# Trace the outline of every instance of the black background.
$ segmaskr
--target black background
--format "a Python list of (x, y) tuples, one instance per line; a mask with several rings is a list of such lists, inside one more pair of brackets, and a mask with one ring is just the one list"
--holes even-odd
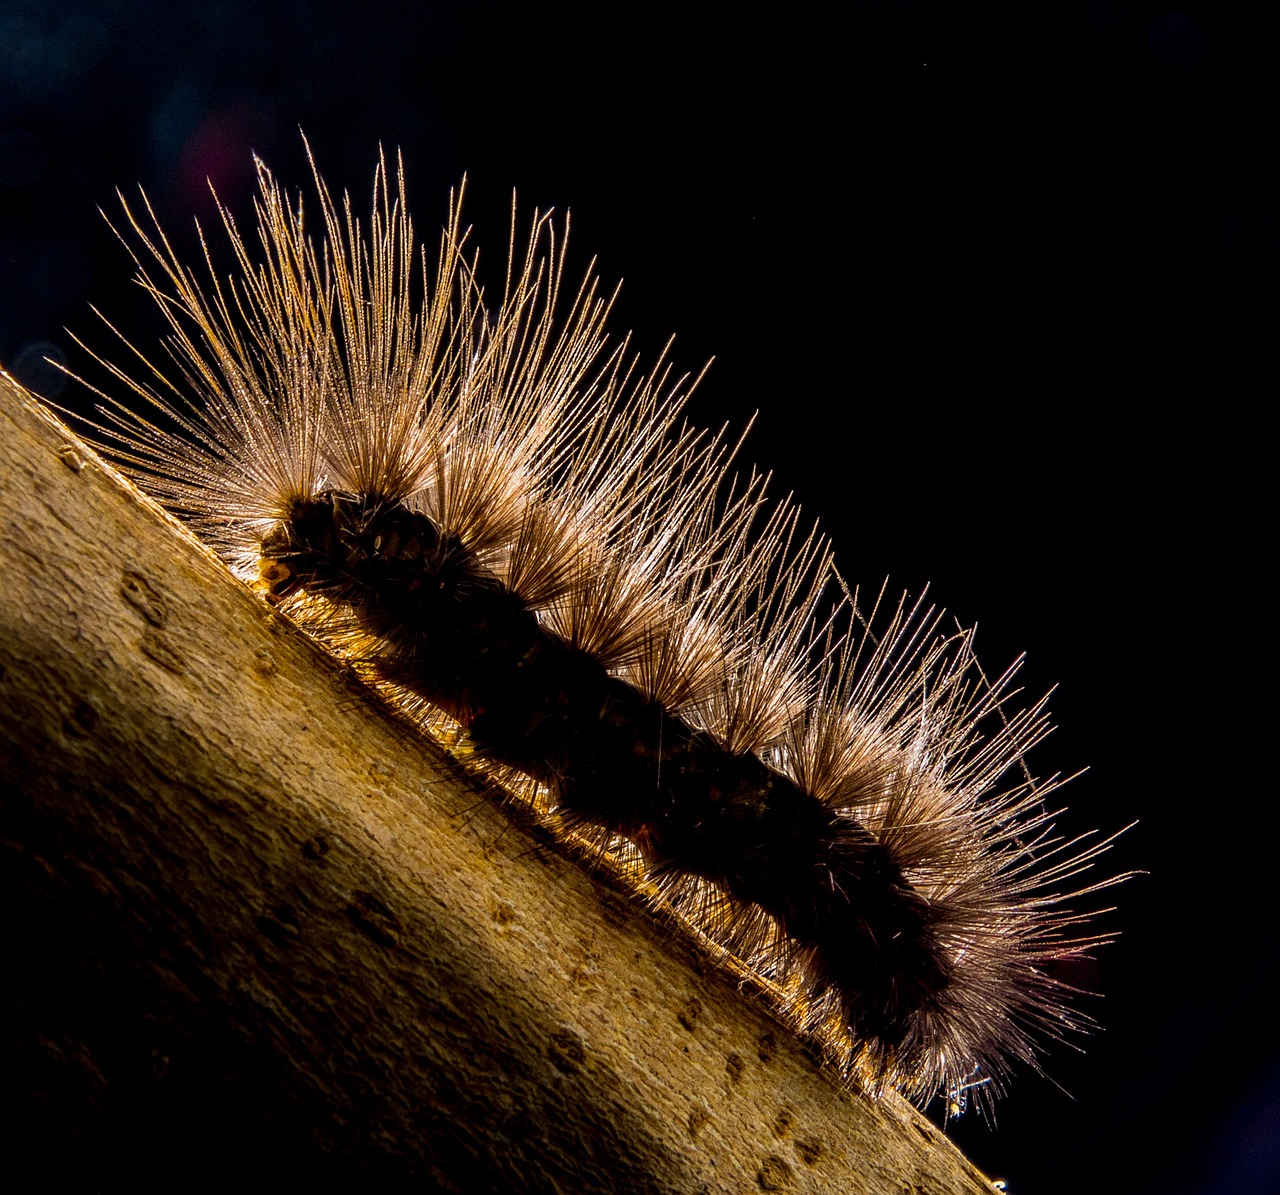
[(504, 252), (511, 188), (525, 206), (571, 207), (580, 269), (594, 253), (607, 280), (626, 279), (615, 322), (650, 357), (676, 332), (675, 359), (690, 371), (717, 357), (692, 406), (698, 423), (757, 421), (744, 450), (824, 521), (847, 577), (930, 592), (965, 622), (980, 620), (979, 649), (991, 668), (1026, 650), (1025, 686), (1036, 695), (1055, 683), (1058, 732), (1034, 757), (1041, 772), (1091, 769), (1065, 791), (1067, 830), (1141, 823), (1114, 848), (1112, 868), (1148, 870), (1116, 893), (1119, 942), (1099, 954), (1090, 1009), (1105, 1028), (1081, 1053), (1055, 1048), (1043, 1077), (1020, 1075), (993, 1128), (967, 1116), (949, 1130), (974, 1160), (1020, 1195), (1097, 1188), (1130, 1192), (1269, 1192), (1280, 1189), (1280, 1019), (1275, 1016), (1278, 939), (1272, 909), (1271, 587), (1261, 511), (1273, 465), (1262, 414), (1276, 394), (1271, 345), (1278, 230), (1274, 187), (1277, 30), (1265, 4), (1242, 16), (1217, 6), (1050, 0), (1008, 6), (880, 0), (837, 8), (643, 5), (576, 10), (556, 3), (103, 3), (0, 1), (0, 360), (32, 387), (73, 407), (86, 397), (42, 363), (47, 354), (88, 369), (63, 326), (107, 348), (90, 301), (138, 339), (157, 325), (98, 209), (141, 182), (182, 252), (196, 250), (189, 217), (213, 214), (205, 179), (247, 224), (256, 150), (292, 187), (307, 184), (301, 126), (330, 185), (366, 203), (378, 144), (402, 148), (419, 235), (434, 242), (450, 187), (468, 173), (468, 214), (495, 265)]

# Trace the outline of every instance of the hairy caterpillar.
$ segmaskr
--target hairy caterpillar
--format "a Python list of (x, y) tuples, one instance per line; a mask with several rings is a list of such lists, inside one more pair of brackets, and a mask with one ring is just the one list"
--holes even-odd
[(238, 273), (223, 282), (206, 250), (207, 281), (181, 263), (150, 212), (150, 228), (130, 214), (141, 280), (167, 317), (173, 376), (130, 344), (137, 366), (106, 366), (144, 405), (102, 395), (97, 444), (293, 618), (407, 703), (455, 725), (482, 764), (592, 850), (616, 860), (770, 988), (782, 1013), (871, 1091), (892, 1085), (917, 1100), (976, 1089), (983, 1104), (995, 1100), (1014, 1064), (1035, 1064), (1038, 1042), (1088, 1028), (1048, 965), (1105, 942), (1070, 902), (1116, 881), (1071, 886), (1111, 841), (1056, 838), (1044, 799), (1059, 780), (1033, 781), (1021, 760), (1048, 730), (1045, 700), (1008, 712), (1014, 668), (990, 683), (974, 661), (971, 631), (949, 629), (925, 600), (877, 601), (866, 618), (834, 569), (830, 546), (789, 501), (768, 501), (764, 475), (732, 473), (733, 442), (682, 423), (688, 387), (661, 362), (647, 374), (605, 336), (609, 304), (591, 270), (576, 291), (565, 287), (565, 236), (547, 215), (536, 215), (522, 248), (514, 214), (503, 295), (490, 308), (453, 200), (433, 269), (415, 245), (400, 172), (395, 184), (381, 162), (368, 229), (315, 178), (322, 229), (315, 239), (273, 176), (259, 164), (258, 256), (222, 211)]

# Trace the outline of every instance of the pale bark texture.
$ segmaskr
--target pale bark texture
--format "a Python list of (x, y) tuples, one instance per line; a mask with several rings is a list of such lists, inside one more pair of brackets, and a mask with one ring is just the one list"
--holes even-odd
[(975, 1193), (992, 1189), (938, 1131), (897, 1097), (874, 1101), (841, 1087), (770, 1014), (670, 923), (582, 867), (402, 722), (0, 374), (0, 702), (0, 883), (5, 929), (0, 969), (6, 1171), (40, 1163), (44, 1189), (191, 1190), (212, 1185), (390, 1191)]

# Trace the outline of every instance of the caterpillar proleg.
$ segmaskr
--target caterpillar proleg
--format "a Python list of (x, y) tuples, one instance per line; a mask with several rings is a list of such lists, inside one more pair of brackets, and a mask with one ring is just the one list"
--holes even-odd
[(482, 767), (534, 803), (566, 835), (635, 874), (637, 884), (758, 978), (788, 1021), (817, 1040), (842, 1073), (874, 1092), (892, 1086), (917, 1100), (972, 1091), (989, 1106), (1017, 1064), (1036, 1066), (1040, 1045), (1091, 1025), (1051, 966), (1101, 945), (1078, 901), (1116, 881), (1082, 879), (1111, 840), (1057, 837), (1046, 798), (1061, 781), (1032, 779), (1023, 757), (1049, 730), (1045, 699), (1015, 708), (1014, 666), (990, 682), (975, 661), (972, 635), (923, 599), (877, 597), (867, 611), (837, 573), (830, 544), (790, 500), (772, 501), (765, 474), (734, 472), (737, 442), (683, 422), (690, 386), (663, 359), (646, 372), (605, 332), (611, 304), (591, 268), (576, 289), (566, 281), (566, 224), (537, 213), (523, 238), (513, 209), (505, 284), (495, 300), (483, 289), (454, 196), (434, 261), (418, 248), (405, 206), (403, 173), (379, 162), (368, 226), (315, 175), (318, 228), (260, 163), (256, 249), (223, 209), (223, 227), (238, 267), (230, 279), (182, 264), (150, 211), (127, 213), (140, 279), (168, 319), (167, 366), (127, 340), (133, 364), (106, 364), (133, 401), (101, 392), (96, 444), (208, 542), (245, 581), (412, 709), (449, 722)]

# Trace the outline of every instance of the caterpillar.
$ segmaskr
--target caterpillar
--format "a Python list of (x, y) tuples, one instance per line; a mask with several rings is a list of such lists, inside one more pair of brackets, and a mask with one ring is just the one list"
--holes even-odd
[(1093, 1023), (1052, 968), (1110, 940), (1089, 927), (1080, 902), (1124, 877), (1085, 878), (1113, 838), (1059, 836), (1046, 800), (1063, 778), (1034, 779), (1024, 757), (1050, 730), (1045, 698), (1016, 709), (1016, 664), (991, 681), (976, 662), (972, 634), (922, 597), (891, 600), (883, 587), (867, 609), (837, 571), (830, 543), (790, 499), (771, 499), (767, 474), (735, 468), (741, 441), (690, 426), (683, 415), (695, 379), (675, 375), (667, 350), (647, 371), (605, 328), (613, 304), (591, 264), (576, 287), (566, 282), (568, 222), (537, 212), (522, 235), (513, 203), (502, 293), (491, 302), (454, 192), (434, 261), (417, 244), (405, 201), (404, 168), (380, 155), (367, 227), (347, 196), (336, 202), (311, 160), (319, 228), (258, 161), (257, 252), (219, 205), (234, 270), (223, 278), (206, 241), (200, 270), (181, 263), (145, 197), (137, 214), (122, 198), (138, 279), (166, 317), (165, 363), (113, 329), (130, 353), (127, 367), (98, 356), (127, 398), (99, 389), (94, 445), (204, 538), (243, 580), (431, 726), (596, 860), (608, 860), (770, 993), (782, 1017), (819, 1044), (841, 1074), (875, 1094), (893, 1087), (922, 1104), (941, 1092), (956, 1110), (971, 1093), (988, 1110), (1021, 1064), (1037, 1068), (1044, 1043), (1087, 1031)]

